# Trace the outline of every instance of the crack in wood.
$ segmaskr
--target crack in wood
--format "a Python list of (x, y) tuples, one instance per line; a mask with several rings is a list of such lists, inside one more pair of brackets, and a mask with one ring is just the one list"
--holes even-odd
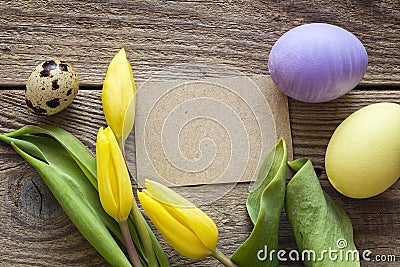
[(42, 213), (43, 201), (43, 197), (42, 193), (40, 189), (34, 181), (35, 180), (31, 179), (31, 183), (32, 183), (35, 189), (36, 189), (39, 196), (40, 203), (39, 206), (39, 217)]

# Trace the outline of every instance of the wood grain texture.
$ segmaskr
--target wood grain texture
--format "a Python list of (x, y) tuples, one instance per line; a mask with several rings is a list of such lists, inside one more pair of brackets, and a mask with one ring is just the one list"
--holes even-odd
[[(35, 170), (26, 163), (6, 144), (0, 142), (0, 266), (108, 266), (97, 252), (84, 240), (57, 203)], [(331, 102), (323, 104), (307, 104), (291, 100), (289, 105), (295, 158), (304, 157), (311, 157), (323, 187), (347, 212), (352, 220), (356, 245), (361, 250), (369, 249), (373, 252), (372, 256), (379, 255), (396, 255), (399, 262), (400, 232), (400, 183), (398, 182), (384, 193), (376, 197), (364, 200), (349, 199), (336, 192), (328, 182), (324, 169), (324, 153), (331, 134), (341, 121), (355, 110), (372, 103), (387, 101), (400, 103), (400, 91), (366, 91), (354, 90), (350, 94)], [(94, 152), (96, 130), (105, 124), (101, 108), (100, 91), (80, 91), (76, 99), (68, 109), (50, 118), (36, 116), (28, 112), (24, 104), (23, 90), (0, 90), (0, 132), (10, 132), (26, 124), (51, 123), (70, 131)], [(248, 236), (251, 230), (251, 223), (247, 215), (245, 205), (249, 184), (243, 183), (238, 185), (224, 197), (213, 203), (202, 207), (216, 223), (219, 229), (219, 241), (218, 246), (225, 254), (231, 254)], [(169, 247), (165, 242), (161, 241), (169, 256), (173, 266), (220, 266), (215, 260), (208, 258), (203, 260), (191, 261), (180, 256)], [(295, 242), (285, 215), (283, 213), (280, 228), (280, 247), (287, 250), (296, 248)], [(189, 194), (191, 199), (195, 201), (197, 196), (208, 192), (199, 192), (196, 187), (185, 187), (178, 189)], [(362, 262), (362, 266), (398, 266), (394, 263)], [(299, 263), (286, 262), (280, 266), (303, 266)]]
[[(0, 85), (6, 86), (23, 85), (36, 65), (50, 57), (58, 57), (71, 63), (76, 69), (82, 85), (100, 84), (104, 77), (108, 63), (112, 57), (121, 47), (125, 47), (138, 80), (146, 80), (172, 65), (200, 62), (213, 66), (217, 63), (233, 67), (246, 74), (268, 74), (267, 61), (269, 52), (273, 44), (284, 32), (298, 25), (314, 22), (324, 22), (338, 25), (352, 32), (364, 43), (369, 55), (369, 67), (362, 83), (372, 85), (400, 85), (399, 61), (400, 55), (400, 4), (397, 0), (374, 1), (367, 0), (353, 1), (330, 0), (326, 1), (221, 1), (155, 1), (151, 0), (141, 1), (98, 0), (82, 1), (34, 1), (18, 0), (10, 1), (0, 0)], [(215, 67), (213, 75), (220, 76), (227, 70)]]

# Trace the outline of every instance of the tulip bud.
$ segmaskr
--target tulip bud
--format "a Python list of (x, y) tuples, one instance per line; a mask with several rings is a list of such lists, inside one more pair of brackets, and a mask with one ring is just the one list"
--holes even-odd
[(110, 127), (105, 129), (100, 129), (97, 136), (96, 151), (97, 172), (98, 180), (98, 189), (101, 203), (105, 211), (118, 222), (126, 221), (133, 205), (133, 196), (131, 182), (124, 158), (113, 133)]
[(151, 220), (170, 245), (181, 254), (188, 258), (195, 259), (202, 258), (211, 255), (216, 251), (216, 247), (218, 236), (218, 230), (214, 222), (202, 211), (189, 201), (172, 190), (156, 182), (147, 180), (145, 189), (138, 193), (139, 199), (145, 211)]
[(102, 103), (105, 116), (107, 123), (116, 136), (118, 143), (122, 146), (132, 129), (134, 123), (135, 109), (135, 101), (136, 87), (135, 85), (131, 67), (126, 57), (125, 50), (121, 49), (114, 57), (110, 63), (105, 78), (102, 91)]

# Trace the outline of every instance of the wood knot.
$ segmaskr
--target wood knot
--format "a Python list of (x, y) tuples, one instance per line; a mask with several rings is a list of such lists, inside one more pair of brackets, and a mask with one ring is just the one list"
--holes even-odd
[(22, 220), (28, 220), (31, 222), (36, 221), (36, 223), (41, 224), (48, 220), (56, 219), (61, 216), (66, 216), (58, 203), (47, 186), (39, 175), (34, 171), (29, 168), (22, 173), (21, 172), (8, 180), (8, 188), (6, 198), (8, 198), (10, 207), (13, 210), (12, 215), (14, 218), (18, 218)]
[(26, 179), (25, 182), (21, 188), (20, 199), (21, 205), (21, 209), (32, 215), (39, 218), (47, 219), (59, 216), (62, 210), (57, 201), (54, 197), (49, 189), (40, 176), (34, 176), (29, 179)]

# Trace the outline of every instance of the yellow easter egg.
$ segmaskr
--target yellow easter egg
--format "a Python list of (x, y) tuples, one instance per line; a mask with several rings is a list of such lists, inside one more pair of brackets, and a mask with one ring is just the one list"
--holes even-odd
[(341, 193), (346, 196), (354, 198), (366, 198), (378, 195), (386, 190), (396, 182), (400, 175), (400, 105), (392, 103), (379, 103), (367, 106), (357, 111), (344, 120), (335, 131), (331, 138), (326, 151), (325, 164), (327, 176), (333, 186)]

